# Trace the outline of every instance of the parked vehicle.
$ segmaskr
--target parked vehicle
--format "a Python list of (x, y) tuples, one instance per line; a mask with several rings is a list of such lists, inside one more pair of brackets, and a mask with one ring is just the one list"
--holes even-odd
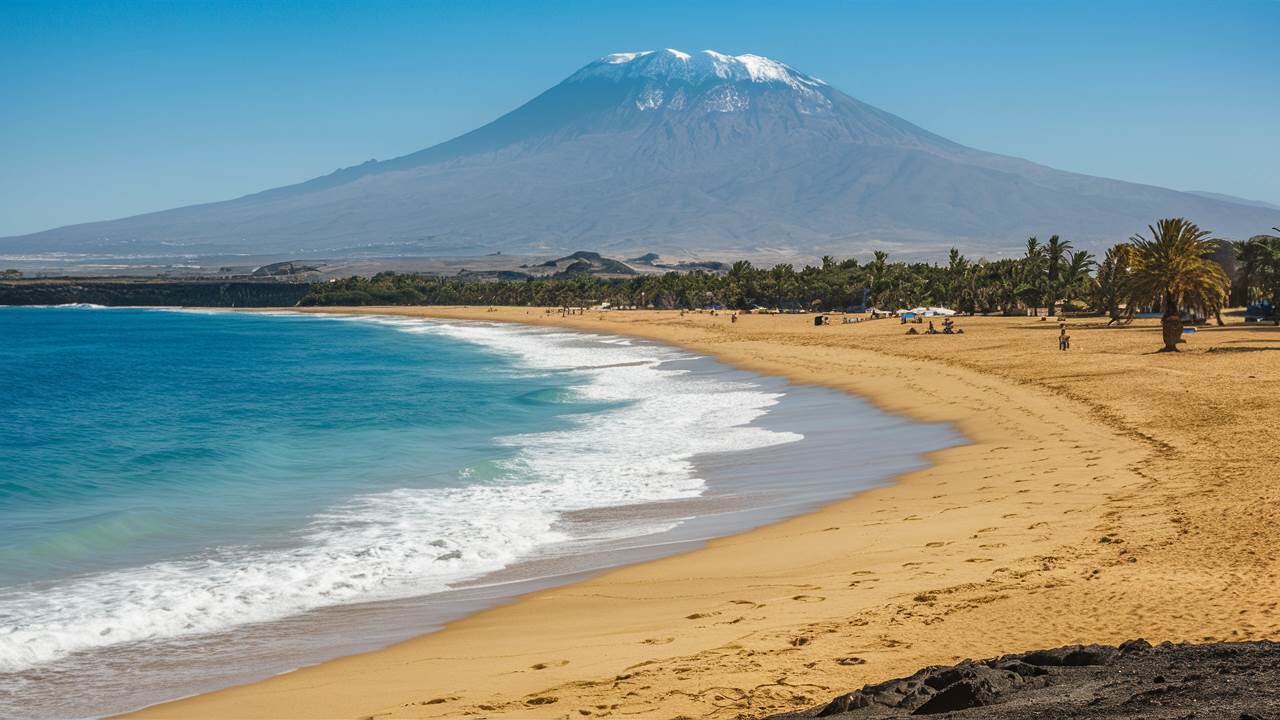
[(1274, 304), (1269, 301), (1263, 300), (1249, 305), (1246, 310), (1245, 318), (1245, 322), (1272, 322), (1280, 326), (1280, 309)]

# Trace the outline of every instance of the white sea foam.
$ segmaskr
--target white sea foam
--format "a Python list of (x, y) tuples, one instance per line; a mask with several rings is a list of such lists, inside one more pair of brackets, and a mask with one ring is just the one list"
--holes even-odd
[[(430, 593), (504, 567), (571, 539), (556, 521), (564, 511), (697, 496), (704, 487), (690, 460), (697, 454), (758, 448), (800, 439), (800, 435), (765, 430), (749, 424), (777, 402), (779, 396), (741, 380), (722, 379), (664, 366), (665, 362), (690, 357), (677, 350), (615, 338), (488, 324), (459, 324), (399, 318), (346, 317), (345, 321), (376, 322), (405, 332), (439, 334), (511, 356), (530, 373), (571, 371), (585, 380), (575, 390), (588, 400), (619, 403), (615, 409), (579, 416), (570, 429), (523, 434), (502, 439), (513, 451), (496, 482), (449, 488), (408, 488), (361, 496), (316, 515), (289, 547), (271, 549), (242, 547), (215, 548), (199, 556), (84, 577), (54, 587), (0, 590), (0, 673), (45, 666), (73, 653), (116, 645), (214, 632), (242, 624), (272, 620), (325, 606)], [(633, 535), (664, 529), (653, 525), (635, 527)]]

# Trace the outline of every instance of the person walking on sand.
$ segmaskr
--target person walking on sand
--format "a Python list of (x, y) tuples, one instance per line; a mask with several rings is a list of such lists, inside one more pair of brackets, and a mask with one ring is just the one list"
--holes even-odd
[(1070, 336), (1067, 335), (1065, 326), (1060, 327), (1059, 346), (1060, 351), (1069, 351), (1070, 343)]

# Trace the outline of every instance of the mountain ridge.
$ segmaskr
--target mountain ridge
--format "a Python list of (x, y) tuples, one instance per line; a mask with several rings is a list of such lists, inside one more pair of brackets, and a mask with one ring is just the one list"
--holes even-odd
[(607, 54), (500, 118), (455, 138), (390, 160), (367, 162), (309, 180), (228, 200), (0, 239), (0, 251), (204, 253), (272, 252), (298, 256), (359, 252), (362, 247), (402, 248), (417, 254), (481, 254), (493, 251), (547, 253), (590, 247), (612, 250), (658, 250), (710, 256), (765, 249), (797, 253), (856, 252), (874, 248), (929, 253), (954, 245), (977, 253), (1016, 246), (1030, 234), (1061, 234), (1083, 247), (1121, 241), (1161, 216), (1184, 215), (1223, 235), (1246, 237), (1280, 222), (1280, 211), (1226, 199), (1077, 174), (963, 146), (859, 100), (780, 62), (762, 56), (668, 50)]

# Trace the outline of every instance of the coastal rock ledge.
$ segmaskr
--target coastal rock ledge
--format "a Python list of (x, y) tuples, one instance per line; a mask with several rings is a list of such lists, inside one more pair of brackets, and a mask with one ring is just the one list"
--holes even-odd
[(1280, 642), (1257, 642), (1151, 645), (1141, 638), (1115, 646), (1100, 645), (1072, 646), (1016, 654), (980, 661), (966, 660), (952, 666), (931, 666), (906, 677), (867, 686), (809, 710), (773, 716), (773, 720), (800, 718), (882, 719), (918, 716), (991, 720), (1037, 718), (1117, 719), (1122, 718), (1205, 718), (1239, 720), (1280, 720)]

